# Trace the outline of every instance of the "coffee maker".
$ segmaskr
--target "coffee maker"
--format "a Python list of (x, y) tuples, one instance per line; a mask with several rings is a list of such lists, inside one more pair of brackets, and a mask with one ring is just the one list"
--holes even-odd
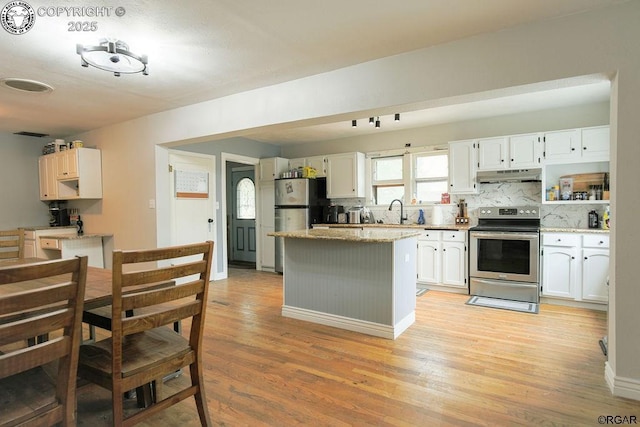
[(70, 225), (70, 220), (69, 216), (68, 209), (64, 207), (64, 202), (55, 201), (50, 203), (49, 208), (49, 213), (50, 217), (49, 224), (51, 227), (68, 226)]

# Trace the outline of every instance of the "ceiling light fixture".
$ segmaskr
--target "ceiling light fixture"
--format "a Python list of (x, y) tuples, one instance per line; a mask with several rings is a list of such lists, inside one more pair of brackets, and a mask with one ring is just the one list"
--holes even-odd
[[(380, 117), (378, 116), (370, 116), (369, 119), (368, 123), (371, 125), (375, 125), (375, 128), (379, 129), (381, 128), (381, 124)], [(394, 121), (399, 123), (400, 119), (400, 113), (395, 113), (394, 116)], [(352, 127), (357, 127), (357, 120), (352, 120)]]
[(118, 77), (122, 74), (133, 74), (141, 72), (144, 76), (149, 74), (148, 67), (148, 59), (146, 55), (139, 56), (129, 51), (129, 47), (124, 41), (113, 39), (101, 39), (98, 46), (88, 46), (77, 44), (76, 48), (77, 54), (81, 55), (81, 65), (84, 67), (92, 66), (105, 71), (112, 72)]

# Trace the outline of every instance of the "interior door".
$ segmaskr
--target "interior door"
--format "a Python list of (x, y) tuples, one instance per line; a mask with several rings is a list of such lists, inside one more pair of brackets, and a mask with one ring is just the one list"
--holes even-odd
[(171, 241), (173, 245), (187, 244), (210, 240), (214, 242), (214, 251), (211, 274), (212, 280), (216, 271), (216, 255), (215, 208), (216, 204), (215, 185), (215, 156), (183, 152), (171, 151), (169, 155), (170, 171), (172, 175), (170, 186), (171, 224)]
[(231, 178), (231, 223), (232, 255), (229, 261), (256, 262), (256, 191), (254, 167), (241, 167), (232, 169)]

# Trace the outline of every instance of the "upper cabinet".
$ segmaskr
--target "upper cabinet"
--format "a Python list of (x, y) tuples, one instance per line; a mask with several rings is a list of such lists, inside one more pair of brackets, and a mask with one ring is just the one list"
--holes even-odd
[(326, 177), (326, 156), (313, 156), (313, 157), (290, 159), (289, 162), (289, 169), (295, 169), (307, 167), (311, 167), (315, 169), (317, 173), (315, 177)]
[(540, 167), (539, 140), (538, 134), (527, 134), (502, 137), (481, 139), (477, 140), (478, 150), (478, 161), (477, 166), (479, 171), (491, 170), (516, 169)]
[(101, 199), (102, 195), (101, 150), (81, 147), (45, 155), (39, 157), (40, 189), (40, 200), (46, 200)]
[(454, 194), (465, 194), (478, 192), (476, 181), (476, 147), (474, 139), (464, 141), (455, 141), (449, 143), (449, 193)]
[(268, 158), (260, 159), (259, 176), (259, 181), (272, 181), (280, 177), (280, 174), (288, 170), (289, 168), (289, 160), (284, 158), (276, 157)]
[(39, 157), (38, 163), (39, 167), (40, 200), (57, 200), (57, 186), (56, 157), (53, 155), (44, 155)]
[(610, 145), (609, 126), (599, 126), (586, 128), (549, 132), (544, 133), (543, 137), (544, 147), (544, 162), (547, 164), (601, 161), (609, 161), (609, 149)]
[(336, 198), (352, 198), (365, 197), (365, 158), (364, 153), (354, 152), (350, 153), (332, 155), (326, 156), (327, 189), (327, 198), (331, 199)]

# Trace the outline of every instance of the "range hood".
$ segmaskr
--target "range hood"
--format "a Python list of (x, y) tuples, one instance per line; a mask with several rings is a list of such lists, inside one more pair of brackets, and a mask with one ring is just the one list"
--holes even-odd
[(541, 181), (541, 169), (536, 169), (503, 170), (497, 171), (478, 171), (476, 176), (477, 182), (482, 183), (518, 182), (537, 182)]

